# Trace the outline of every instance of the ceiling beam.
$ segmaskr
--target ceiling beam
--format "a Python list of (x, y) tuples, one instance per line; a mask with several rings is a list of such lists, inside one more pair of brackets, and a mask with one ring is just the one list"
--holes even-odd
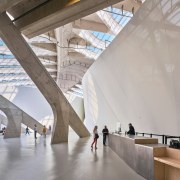
[(100, 32), (107, 33), (109, 29), (108, 28), (104, 23), (98, 23), (100, 22), (91, 21), (82, 19), (78, 19), (80, 20), (77, 20), (73, 22), (72, 23), (72, 27), (78, 29), (82, 29), (94, 31)]
[(51, 38), (57, 39), (56, 38), (55, 33), (54, 30), (50, 31), (44, 34), (47, 36)]
[(44, 64), (45, 68), (50, 69), (57, 70), (57, 65), (45, 65)]
[[(28, 76), (27, 73), (23, 72), (19, 72), (15, 71), (16, 72), (8, 72), (0, 73), (0, 79), (3, 78), (18, 77), (27, 77)], [(57, 71), (53, 71), (55, 72), (50, 72), (48, 73), (52, 76), (57, 76)]]
[(91, 14), (99, 10), (104, 8), (122, 1), (123, 0), (70, 0), (64, 0), (61, 4), (59, 0), (52, 0), (42, 5), (35, 8), (28, 13), (26, 13), (22, 15), (18, 18), (16, 18), (14, 22), (17, 28), (21, 30), (26, 36), (30, 37), (30, 38), (46, 32), (56, 28), (64, 25), (81, 18)]
[(88, 41), (89, 43), (90, 44), (95, 47), (101, 49), (105, 49), (106, 45), (106, 43), (104, 41), (97, 37), (89, 31), (85, 30), (73, 29), (73, 32), (83, 39), (85, 40), (83, 41)]
[(69, 53), (68, 51), (68, 56), (71, 58), (86, 58), (86, 56), (78, 52), (76, 52), (70, 51)]
[(126, 11), (134, 13), (139, 9), (142, 4), (142, 2), (133, 0), (125, 0), (117, 4), (113, 5), (113, 7), (120, 9), (122, 9)]
[(83, 46), (87, 46), (92, 45), (84, 39), (80, 37), (74, 37), (69, 40), (69, 44), (78, 45)]
[(46, 55), (44, 56), (39, 56), (37, 57), (41, 60), (46, 60), (50, 61), (57, 62), (57, 56), (52, 56), (48, 55), (50, 56)]
[(50, 72), (48, 73), (52, 76), (56, 76), (57, 78), (57, 71), (53, 71), (55, 72)]
[(36, 43), (34, 42), (30, 44), (36, 47), (38, 47), (42, 49), (48, 50), (53, 52), (57, 52), (56, 47), (57, 46), (53, 43)]
[(22, 1), (23, 0), (1, 0), (0, 3), (0, 13), (4, 12), (8, 9)]

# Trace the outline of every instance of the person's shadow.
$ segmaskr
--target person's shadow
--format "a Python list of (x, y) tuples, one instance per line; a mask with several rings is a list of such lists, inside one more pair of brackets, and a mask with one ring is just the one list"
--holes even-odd
[(93, 150), (95, 151), (91, 150), (94, 156), (93, 157), (94, 162), (97, 162), (99, 158), (98, 159), (97, 150)]
[(34, 139), (34, 144), (36, 148), (37, 145), (37, 141), (38, 140)]
[(45, 139), (44, 137), (43, 142), (44, 147), (46, 147), (46, 137)]

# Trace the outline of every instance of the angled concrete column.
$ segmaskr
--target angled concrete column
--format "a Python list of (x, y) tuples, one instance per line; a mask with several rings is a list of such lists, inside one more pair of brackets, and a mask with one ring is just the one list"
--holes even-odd
[(11, 107), (9, 108), (1, 108), (1, 110), (5, 113), (8, 118), (8, 122), (6, 130), (4, 136), (4, 138), (11, 138), (20, 137), (21, 131), (22, 114), (21, 112), (15, 109), (12, 109)]
[(26, 113), (18, 107), (8, 100), (2, 96), (0, 94), (0, 110), (1, 110), (6, 114), (7, 118), (7, 119), (0, 116), (0, 118), (3, 124), (7, 126), (5, 136), (4, 134), (4, 138), (7, 138), (20, 137), (21, 131), (21, 123), (22, 123), (32, 129), (34, 128), (34, 124), (38, 125), (37, 126), (37, 131), (38, 133), (42, 133), (43, 125), (41, 124)]
[(41, 92), (52, 107), (55, 119), (52, 137), (52, 143), (68, 142), (68, 125), (70, 124), (72, 128), (80, 137), (85, 137), (90, 135), (87, 129), (79, 118), (57, 85), (50, 75), (29, 46), (19, 31), (14, 25), (9, 18), (4, 12), (0, 17), (0, 35), (3, 40), (16, 58), (27, 73), (31, 78)]
[(5, 115), (0, 114), (0, 131), (2, 128), (1, 124), (2, 125), (8, 126), (7, 125), (8, 122), (7, 117), (3, 116)]
[(0, 124), (6, 126), (7, 126), (8, 122), (7, 117), (5, 117), (5, 116), (0, 114)]

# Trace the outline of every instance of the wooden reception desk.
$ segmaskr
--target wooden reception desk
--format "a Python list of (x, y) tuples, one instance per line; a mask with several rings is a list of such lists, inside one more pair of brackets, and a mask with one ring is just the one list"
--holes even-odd
[(180, 150), (169, 148), (168, 147), (164, 148), (154, 149), (154, 166), (155, 180), (180, 180)]
[(150, 138), (138, 136), (128, 136), (116, 134), (110, 134), (109, 137), (109, 145), (111, 149), (133, 169), (139, 174), (145, 178), (149, 180), (180, 180), (180, 150), (173, 149), (161, 144), (158, 144), (158, 139), (154, 138)]

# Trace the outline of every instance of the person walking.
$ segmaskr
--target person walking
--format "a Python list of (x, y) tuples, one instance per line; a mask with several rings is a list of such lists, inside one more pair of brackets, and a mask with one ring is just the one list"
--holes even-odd
[(35, 123), (34, 128), (34, 138), (37, 139), (37, 127)]
[(2, 135), (5, 135), (6, 129), (5, 127), (2, 129), (3, 131)]
[(93, 149), (93, 145), (95, 144), (95, 149), (97, 149), (97, 140), (99, 137), (97, 129), (98, 129), (98, 126), (95, 126), (93, 132), (93, 141), (91, 145), (91, 149)]
[(46, 139), (46, 134), (47, 130), (45, 124), (43, 127), (42, 135), (43, 134)]
[(25, 130), (26, 130), (26, 131), (25, 135), (29, 134), (30, 136), (28, 125)]
[(107, 127), (108, 126), (104, 126), (104, 129), (102, 130), (103, 136), (103, 145), (106, 146), (106, 139), (109, 133), (109, 131)]
[(49, 125), (49, 129), (48, 129), (50, 133), (51, 131), (51, 125)]

